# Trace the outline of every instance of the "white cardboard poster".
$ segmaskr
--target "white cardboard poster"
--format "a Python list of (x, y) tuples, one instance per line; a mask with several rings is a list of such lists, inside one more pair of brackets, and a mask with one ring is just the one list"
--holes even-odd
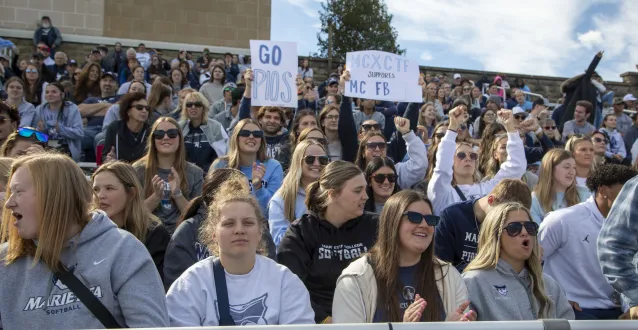
[(252, 87), (252, 94), (251, 105), (256, 106), (267, 106), (290, 107), (296, 108), (298, 106), (296, 80), (298, 63), (297, 46), (295, 42), (284, 42), (265, 40), (250, 40), (251, 60), (254, 80)]

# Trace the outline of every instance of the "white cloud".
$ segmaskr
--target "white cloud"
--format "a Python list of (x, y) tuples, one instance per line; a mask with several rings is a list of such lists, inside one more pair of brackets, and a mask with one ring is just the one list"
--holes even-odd
[(578, 33), (578, 39), (582, 45), (588, 49), (592, 49), (595, 46), (601, 45), (604, 41), (601, 32), (596, 30), (591, 30), (583, 34)]
[(430, 61), (434, 59), (433, 55), (428, 51), (423, 51), (420, 56), (420, 59), (424, 61)]
[(288, 3), (299, 8), (306, 15), (312, 18), (318, 18), (319, 14), (317, 10), (312, 6), (315, 5), (311, 2), (319, 2), (315, 0), (287, 0)]

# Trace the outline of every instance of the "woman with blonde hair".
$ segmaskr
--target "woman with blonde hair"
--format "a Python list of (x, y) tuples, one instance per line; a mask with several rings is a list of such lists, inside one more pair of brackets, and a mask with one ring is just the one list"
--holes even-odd
[(145, 245), (154, 262), (160, 276), (163, 280), (164, 255), (171, 236), (158, 218), (151, 214), (144, 205), (144, 201), (142, 197), (142, 189), (132, 165), (118, 161), (104, 164), (95, 171), (91, 178), (94, 195), (94, 208), (104, 211), (107, 215), (118, 227), (131, 233)]
[(378, 240), (369, 253), (351, 263), (342, 273), (337, 282), (333, 304), (333, 323), (424, 322), (459, 321), (475, 320), (476, 315), (473, 311), (465, 312), (469, 304), (466, 287), (458, 271), (447, 263), (441, 261), (434, 256), (434, 230), (440, 218), (432, 214), (431, 203), (423, 194), (410, 190), (397, 193), (389, 198), (380, 216)]
[(282, 185), (269, 202), (268, 211), (268, 221), (271, 234), (276, 245), (278, 245), (291, 222), (299, 218), (306, 213), (305, 201), (306, 197), (305, 189), (313, 182), (318, 180), (324, 167), (330, 162), (324, 146), (320, 143), (312, 139), (308, 139), (298, 144), (293, 154), (291, 161), (291, 165), (283, 181)]
[(206, 173), (209, 169), (212, 163), (219, 157), (226, 155), (227, 151), (228, 137), (226, 131), (219, 122), (208, 117), (209, 104), (206, 98), (200, 92), (194, 92), (185, 96), (182, 102), (181, 118), (179, 122), (180, 128), (184, 137), (184, 142), (186, 150), (186, 160), (200, 167)]
[(148, 96), (148, 104), (151, 109), (151, 113), (149, 115), (149, 123), (151, 124), (155, 122), (158, 118), (169, 115), (173, 108), (173, 101), (172, 99), (173, 95), (172, 90), (170, 86), (163, 83), (160, 79), (156, 79), (153, 83), (150, 89), (150, 93)]
[[(39, 154), (16, 159), (12, 165), (0, 236), (0, 275), (3, 280), (0, 286), (0, 296), (13, 298), (0, 300), (0, 317), (5, 329), (63, 328), (167, 327), (168, 320), (163, 287), (152, 260), (144, 245), (131, 234), (121, 230), (101, 211), (91, 212), (92, 193), (90, 185), (80, 167), (69, 157), (58, 154)], [(95, 314), (86, 306), (92, 301), (106, 307), (106, 313)], [(82, 293), (89, 290), (98, 300), (81, 301)]]
[(477, 321), (502, 321), (548, 319), (574, 319), (574, 313), (562, 288), (551, 276), (543, 273), (541, 263), (541, 250), (537, 240), (538, 224), (532, 221), (529, 211), (519, 202), (507, 202), (490, 208), (480, 229), (477, 255), (464, 270), (463, 278), (466, 284), (472, 308), (477, 312)]
[(434, 209), (434, 214), (438, 214), (451, 203), (482, 197), (488, 194), (497, 183), (505, 178), (520, 179), (525, 172), (526, 166), (523, 143), (515, 126), (514, 119), (510, 111), (504, 110), (499, 114), (505, 123), (508, 137), (507, 148), (507, 159), (492, 180), (480, 182), (480, 175), (477, 168), (478, 155), (474, 150), (472, 145), (466, 142), (456, 143), (459, 126), (465, 119), (467, 115), (462, 107), (456, 107), (450, 113), (448, 130), (438, 146), (436, 157), (436, 167), (427, 188), (427, 196), (431, 199)]
[[(497, 134), (495, 137), (489, 150), (484, 150), (492, 157), (488, 160), (482, 181), (488, 181), (495, 177), (501, 167), (507, 160), (507, 144), (508, 138), (507, 134)], [(521, 180), (526, 183), (532, 191), (538, 182), (538, 177), (533, 173), (526, 171)]]
[[(14, 160), (13, 158), (5, 157), (0, 157), (0, 202), (4, 205), (8, 183), (10, 171), (11, 171), (11, 166)], [(0, 220), (2, 215), (4, 208), (0, 208)]]
[(595, 157), (595, 152), (594, 145), (591, 138), (589, 136), (579, 135), (574, 135), (569, 139), (565, 145), (565, 149), (571, 153), (576, 163), (576, 184), (582, 187), (586, 187), (586, 182), (589, 175), (593, 170), (595, 165), (594, 159)]
[(576, 184), (577, 166), (573, 156), (569, 151), (561, 149), (552, 149), (543, 157), (539, 171), (539, 181), (532, 193), (532, 203), (530, 211), (532, 218), (536, 223), (540, 224), (547, 213), (563, 208), (572, 206), (586, 200), (591, 194), (587, 188)]
[(440, 118), (437, 113), (433, 103), (429, 102), (423, 105), (420, 110), (418, 120), (418, 126), (422, 131), (423, 136), (421, 138), (425, 141), (432, 137), (438, 122)]
[[(244, 325), (313, 324), (313, 315), (309, 295), (301, 280), (285, 267), (270, 259), (260, 255), (263, 232), (267, 230), (258, 202), (245, 187), (244, 183), (235, 180), (225, 183), (216, 194), (200, 231), (200, 240), (215, 257), (210, 257), (196, 263), (185, 271), (171, 286), (166, 297), (171, 326), (215, 326)], [(294, 296), (294, 304), (288, 300)]]
[(203, 171), (195, 165), (186, 161), (183, 137), (179, 125), (174, 119), (167, 117), (162, 117), (153, 124), (147, 144), (147, 151), (145, 155), (133, 164), (136, 170), (138, 178), (142, 184), (144, 191), (145, 207), (162, 221), (170, 233), (174, 232), (177, 220), (187, 207), (189, 200), (200, 195), (202, 191)]

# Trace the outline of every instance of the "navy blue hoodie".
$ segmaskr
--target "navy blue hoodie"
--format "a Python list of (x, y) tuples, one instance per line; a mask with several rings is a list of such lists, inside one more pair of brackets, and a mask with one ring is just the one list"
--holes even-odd
[(468, 263), (476, 256), (480, 226), (474, 215), (473, 206), (477, 199), (459, 202), (452, 204), (443, 210), (440, 215), (440, 221), (435, 230), (435, 255), (440, 259), (454, 265), (461, 274)]

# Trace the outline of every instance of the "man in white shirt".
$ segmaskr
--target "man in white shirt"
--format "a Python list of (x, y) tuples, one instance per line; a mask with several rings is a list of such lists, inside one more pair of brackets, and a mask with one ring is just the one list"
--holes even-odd
[(140, 64), (144, 69), (145, 70), (147, 70), (151, 63), (151, 59), (149, 54), (147, 52), (144, 43), (140, 43), (138, 47), (138, 50), (136, 54), (136, 57)]

